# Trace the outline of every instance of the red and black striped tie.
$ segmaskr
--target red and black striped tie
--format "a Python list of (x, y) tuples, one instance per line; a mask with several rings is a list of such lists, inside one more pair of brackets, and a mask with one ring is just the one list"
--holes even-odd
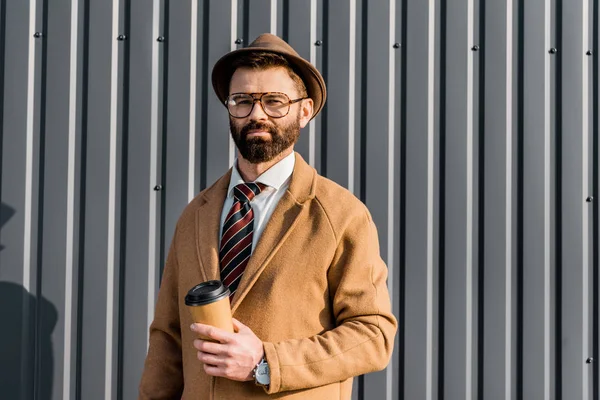
[(221, 279), (225, 286), (229, 287), (230, 291), (230, 298), (232, 298), (238, 286), (251, 254), (252, 250), (254, 219), (254, 214), (250, 203), (254, 197), (262, 191), (267, 185), (252, 182), (239, 184), (234, 187), (234, 203), (227, 216), (223, 227), (219, 254), (221, 269)]

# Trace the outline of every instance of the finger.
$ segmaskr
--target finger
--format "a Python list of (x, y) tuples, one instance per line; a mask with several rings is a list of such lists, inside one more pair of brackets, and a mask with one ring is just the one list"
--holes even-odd
[(227, 351), (226, 345), (221, 344), (199, 339), (195, 339), (193, 342), (193, 346), (198, 350), (207, 353), (216, 354), (214, 355), (225, 354)]
[(217, 367), (226, 365), (226, 362), (224, 358), (209, 353), (205, 353), (201, 351), (197, 351), (197, 357), (202, 363)]
[(212, 339), (222, 343), (226, 343), (230, 342), (233, 338), (232, 334), (228, 332), (212, 326), (197, 323), (191, 324), (191, 329), (198, 334)]
[(206, 374), (217, 377), (225, 377), (225, 373), (223, 369), (216, 366), (206, 364), (203, 365)]

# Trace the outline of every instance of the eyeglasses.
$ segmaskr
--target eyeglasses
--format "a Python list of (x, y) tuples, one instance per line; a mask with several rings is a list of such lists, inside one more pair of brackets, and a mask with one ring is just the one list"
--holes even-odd
[(286, 116), (289, 112), (291, 105), (309, 97), (302, 97), (291, 101), (285, 93), (275, 92), (266, 92), (264, 93), (234, 93), (229, 95), (225, 101), (226, 106), (230, 115), (235, 118), (244, 118), (250, 115), (256, 102), (259, 101), (265, 113), (272, 118), (281, 118)]

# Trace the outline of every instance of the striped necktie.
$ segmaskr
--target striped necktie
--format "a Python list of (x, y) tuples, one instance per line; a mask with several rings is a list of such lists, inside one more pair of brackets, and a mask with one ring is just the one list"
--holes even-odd
[(254, 219), (254, 214), (250, 203), (254, 197), (262, 191), (267, 185), (252, 182), (239, 184), (234, 187), (234, 202), (227, 216), (222, 229), (221, 241), (219, 254), (221, 270), (221, 279), (226, 287), (230, 288), (230, 298), (232, 298), (238, 286), (251, 254), (252, 250)]

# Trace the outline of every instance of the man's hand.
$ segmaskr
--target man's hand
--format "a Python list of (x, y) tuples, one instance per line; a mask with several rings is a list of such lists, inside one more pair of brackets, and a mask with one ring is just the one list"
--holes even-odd
[(249, 328), (234, 318), (233, 323), (236, 333), (231, 333), (208, 325), (198, 324), (192, 324), (192, 331), (214, 340), (218, 343), (198, 339), (194, 340), (193, 345), (198, 350), (197, 357), (203, 363), (205, 372), (209, 375), (227, 378), (238, 381), (253, 380), (252, 371), (264, 356), (264, 350), (262, 342)]

